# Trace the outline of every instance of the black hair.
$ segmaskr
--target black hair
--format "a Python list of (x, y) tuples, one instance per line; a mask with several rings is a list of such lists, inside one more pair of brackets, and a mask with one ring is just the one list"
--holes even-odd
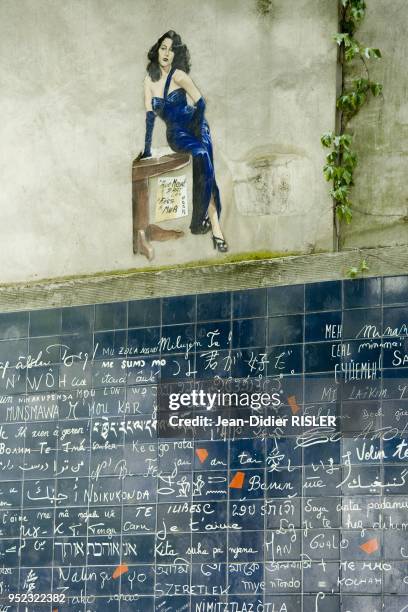
[(172, 40), (172, 50), (174, 53), (174, 57), (172, 65), (172, 68), (177, 68), (182, 70), (187, 73), (190, 71), (191, 64), (190, 61), (190, 54), (186, 45), (182, 43), (182, 40), (179, 34), (172, 30), (170, 30), (162, 35), (158, 40), (151, 48), (148, 53), (149, 62), (147, 66), (147, 71), (152, 81), (157, 81), (160, 79), (161, 75), (160, 67), (158, 61), (158, 51), (164, 39), (168, 38)]

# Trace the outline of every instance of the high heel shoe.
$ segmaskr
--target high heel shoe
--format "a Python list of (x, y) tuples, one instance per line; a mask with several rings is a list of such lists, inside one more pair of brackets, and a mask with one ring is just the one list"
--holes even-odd
[(213, 235), (212, 238), (214, 249), (216, 249), (220, 252), (224, 253), (228, 251), (228, 246), (225, 240), (220, 238)]

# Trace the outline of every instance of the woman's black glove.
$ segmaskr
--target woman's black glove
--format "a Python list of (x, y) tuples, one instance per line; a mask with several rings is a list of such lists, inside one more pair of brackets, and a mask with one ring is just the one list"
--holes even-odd
[(137, 159), (141, 159), (151, 157), (151, 151), (152, 137), (155, 120), (156, 116), (153, 111), (146, 111), (146, 123), (145, 140), (145, 144), (143, 153)]
[(203, 97), (202, 97), (196, 102), (195, 107), (195, 112), (194, 117), (196, 125), (200, 130), (204, 120), (204, 114), (206, 105)]

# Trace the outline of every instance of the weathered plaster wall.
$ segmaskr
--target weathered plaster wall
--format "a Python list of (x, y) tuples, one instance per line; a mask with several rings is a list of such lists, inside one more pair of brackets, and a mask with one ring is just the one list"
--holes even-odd
[[(337, 8), (326, 0), (296, 0), (296, 12), (287, 0), (274, 0), (272, 15), (262, 19), (254, 12), (255, 0), (168, 0), (7, 0), (0, 0), (0, 69), (1, 93), (0, 163), (2, 171), (0, 202), (3, 217), (0, 229), (1, 283), (148, 266), (145, 257), (132, 255), (130, 163), (143, 145), (144, 119), (142, 88), (147, 50), (163, 32), (172, 27), (181, 33), (190, 48), (193, 62), (192, 76), (207, 99), (209, 120), (215, 146), (217, 174), (223, 198), (223, 227), (233, 253), (263, 249), (302, 252), (332, 248), (332, 215), (327, 186), (320, 178), (324, 155), (319, 142), (320, 133), (334, 127), (335, 49), (329, 35), (336, 30)], [(158, 245), (153, 266), (205, 258), (214, 254), (208, 236), (187, 236), (180, 241)], [(154, 146), (165, 145), (164, 127), (158, 125), (154, 137)]]
[[(407, 31), (408, 25), (408, 8), (406, 0), (394, 0), (390, 3), (379, 0), (370, 0), (364, 22), (355, 37), (368, 46), (380, 47), (383, 55), (382, 60), (369, 62), (371, 78), (384, 84), (384, 98), (373, 99), (363, 108), (350, 125), (355, 137), (355, 148), (360, 160), (355, 175), (356, 183), (352, 196), (354, 211), (352, 224), (344, 230), (344, 247), (384, 246), (408, 243), (408, 184), (407, 180), (408, 160), (408, 83), (407, 79), (408, 47)], [(358, 61), (348, 72), (348, 78), (364, 71), (364, 67)]]

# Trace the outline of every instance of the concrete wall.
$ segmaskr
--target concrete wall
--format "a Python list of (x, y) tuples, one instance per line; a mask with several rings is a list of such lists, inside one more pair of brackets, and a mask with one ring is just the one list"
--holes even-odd
[[(383, 246), (408, 243), (408, 189), (407, 178), (408, 134), (408, 83), (407, 79), (408, 47), (407, 31), (408, 25), (408, 9), (406, 0), (394, 0), (390, 3), (379, 0), (370, 0), (364, 22), (355, 37), (368, 46), (380, 47), (383, 55), (382, 60), (369, 62), (370, 77), (384, 84), (384, 97), (373, 99), (363, 108), (350, 125), (355, 137), (355, 149), (358, 153), (359, 163), (355, 174), (356, 184), (352, 196), (355, 211), (351, 225), (344, 228), (344, 247), (360, 247)], [(364, 72), (364, 67), (358, 62), (347, 70), (348, 78)]]
[[(192, 76), (208, 101), (208, 119), (215, 147), (217, 175), (223, 198), (223, 227), (233, 254), (262, 249), (304, 252), (332, 248), (332, 212), (326, 184), (320, 179), (324, 153), (319, 142), (321, 132), (334, 128), (335, 52), (330, 36), (336, 30), (337, 6), (326, 0), (296, 0), (296, 12), (288, 0), (273, 0), (271, 16), (260, 18), (252, 0), (115, 0), (0, 0), (0, 52), (1, 98), (0, 164), (2, 168), (0, 246), (1, 260), (0, 283), (183, 262), (210, 257), (213, 253), (208, 236), (188, 236), (176, 242), (159, 244), (153, 263), (131, 252), (131, 162), (143, 145), (144, 115), (142, 89), (147, 49), (170, 27), (180, 32), (190, 48), (193, 62)], [(163, 126), (156, 128), (154, 146), (166, 145)]]

